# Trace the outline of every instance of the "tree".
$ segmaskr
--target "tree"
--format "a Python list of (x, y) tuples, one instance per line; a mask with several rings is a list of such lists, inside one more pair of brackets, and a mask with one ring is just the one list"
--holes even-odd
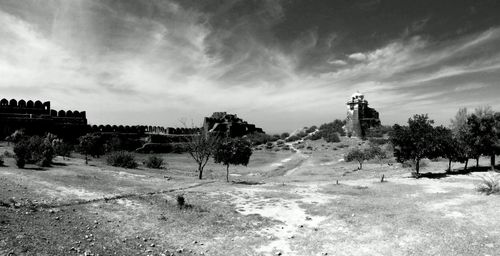
[(394, 148), (394, 155), (399, 163), (410, 160), (414, 162), (416, 174), (419, 175), (420, 161), (424, 158), (430, 158), (434, 157), (436, 150), (435, 151), (434, 130), (433, 126), (434, 121), (429, 119), (428, 114), (423, 114), (419, 115), (415, 115), (408, 120), (408, 126), (401, 126), (397, 124), (393, 126), (393, 132), (391, 133), (390, 140)]
[(460, 155), (458, 151), (458, 147), (459, 147), (457, 139), (453, 135), (452, 130), (442, 126), (437, 126), (439, 127), (435, 127), (435, 145), (434, 149), (433, 158), (442, 157), (448, 159), (449, 162), (448, 167), (448, 172), (451, 172), (451, 165), (453, 161), (460, 161)]
[(88, 164), (88, 157), (89, 155), (93, 157), (98, 157), (104, 154), (104, 145), (101, 140), (100, 136), (96, 134), (89, 134), (91, 133), (84, 135), (79, 138), (79, 144), (78, 148), (79, 152), (85, 156), (85, 164)]
[(498, 140), (498, 136), (496, 128), (497, 124), (494, 115), (484, 110), (479, 111), (475, 111), (482, 115), (480, 116), (475, 114), (471, 115), (468, 119), (468, 124), (470, 128), (470, 132), (472, 137), (472, 146), (474, 154), (474, 158), (476, 159), (476, 167), (480, 166), (479, 165), (479, 157), (482, 155), (491, 156), (491, 166), (494, 170), (495, 160), (495, 156), (498, 152), (498, 148), (496, 147)]
[(251, 143), (247, 140), (242, 138), (229, 138), (220, 142), (217, 146), (213, 156), (215, 163), (220, 163), (226, 166), (226, 181), (229, 182), (229, 165), (241, 165), (245, 166), (248, 164), (250, 157), (252, 153)]
[(190, 136), (186, 144), (187, 150), (191, 157), (194, 159), (198, 166), (198, 178), (202, 179), (203, 170), (208, 161), (212, 155), (219, 140), (218, 136), (205, 133), (203, 130), (198, 134)]
[(363, 162), (367, 159), (368, 161), (367, 156), (364, 151), (359, 148), (355, 148), (351, 150), (350, 150), (346, 156), (345, 156), (344, 160), (347, 162), (357, 161), (359, 165), (358, 170), (361, 170), (363, 166)]
[(348, 162), (357, 161), (359, 165), (358, 170), (362, 170), (363, 165), (364, 161), (367, 161), (373, 159), (377, 157), (381, 159), (385, 158), (385, 155), (381, 148), (377, 146), (373, 145), (372, 145), (368, 148), (363, 149), (357, 148), (353, 148), (355, 149), (350, 150), (344, 158), (345, 161)]
[(454, 118), (455, 119), (451, 119), (451, 128), (453, 136), (457, 143), (456, 148), (456, 160), (460, 162), (465, 164), (464, 167), (464, 171), (467, 170), (468, 162), (470, 158), (474, 155), (472, 144), (473, 144), (473, 139), (470, 132), (470, 127), (468, 124), (468, 119), (470, 115), (468, 113), (467, 108), (460, 108)]
[(34, 163), (40, 166), (50, 166), (54, 157), (54, 150), (50, 141), (49, 136), (43, 137), (36, 136), (26, 137), (19, 138), (13, 149), (16, 155), (16, 165), (20, 168), (24, 168), (26, 163)]

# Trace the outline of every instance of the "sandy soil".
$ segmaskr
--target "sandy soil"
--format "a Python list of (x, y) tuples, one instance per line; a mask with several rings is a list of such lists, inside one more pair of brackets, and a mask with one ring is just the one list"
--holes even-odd
[[(295, 153), (287, 152), (256, 152), (249, 167), (237, 167), (230, 169), (234, 182), (224, 183), (224, 167), (211, 163), (207, 166), (206, 179), (199, 181), (193, 171), (194, 166), (187, 155), (164, 155), (170, 167), (165, 170), (156, 170), (140, 167), (135, 170), (108, 167), (99, 159), (86, 166), (80, 158), (56, 159), (57, 166), (41, 170), (14, 168), (14, 159), (6, 159), (6, 167), (0, 167), (0, 255), (339, 255), (499, 255), (500, 247), (500, 200), (498, 195), (487, 196), (474, 190), (484, 172), (462, 175), (447, 175), (417, 179), (410, 178), (409, 171), (399, 165), (375, 162), (367, 163), (362, 171), (353, 171), (357, 164), (340, 161), (346, 150), (335, 144), (316, 142), (312, 146), (315, 150), (299, 150)], [(428, 162), (425, 171), (440, 172), (446, 167), (446, 161)], [(179, 194), (185, 197), (187, 206), (180, 209), (176, 199)], [(2, 144), (1, 150), (10, 150), (8, 146)], [(383, 174), (386, 182), (379, 182)]]

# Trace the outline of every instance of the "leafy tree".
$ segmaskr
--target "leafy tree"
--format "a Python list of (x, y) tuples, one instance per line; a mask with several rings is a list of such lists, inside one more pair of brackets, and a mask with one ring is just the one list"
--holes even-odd
[(491, 156), (491, 161), (492, 169), (494, 169), (495, 160), (495, 156), (498, 152), (497, 144), (498, 138), (496, 127), (497, 126), (495, 118), (493, 114), (491, 114), (485, 110), (481, 111), (477, 111), (481, 116), (475, 114), (471, 115), (468, 119), (468, 124), (470, 128), (470, 132), (472, 137), (474, 157), (476, 160), (476, 167), (480, 166), (479, 165), (479, 157), (482, 155)]
[(55, 151), (55, 154), (64, 157), (69, 157), (71, 156), (71, 152), (73, 149), (73, 145), (70, 144), (63, 141), (59, 139), (57, 139), (52, 142), (53, 147)]
[(451, 172), (451, 165), (453, 161), (460, 161), (460, 156), (458, 148), (459, 146), (457, 139), (453, 135), (452, 130), (442, 126), (437, 126), (439, 127), (435, 127), (435, 144), (434, 151), (432, 158), (442, 157), (448, 159), (448, 172)]
[(79, 152), (85, 156), (85, 164), (88, 164), (88, 157), (89, 155), (93, 157), (98, 157), (104, 154), (105, 149), (100, 136), (96, 134), (89, 134), (91, 133), (84, 135), (79, 138), (79, 144), (78, 148)]
[(186, 144), (187, 150), (191, 157), (194, 159), (198, 166), (198, 178), (202, 179), (203, 170), (214, 151), (216, 147), (219, 140), (220, 140), (218, 136), (208, 134), (203, 131), (199, 132), (201, 133), (188, 137), (190, 138)]
[(17, 142), (14, 147), (14, 151), (16, 160), (16, 165), (20, 168), (24, 168), (26, 163), (34, 163), (40, 166), (50, 166), (55, 154), (52, 145), (48, 136), (43, 138), (38, 136), (32, 136), (30, 137), (26, 137), (20, 138)]
[[(359, 149), (361, 148), (354, 148), (348, 152), (344, 159), (347, 162), (357, 161), (359, 165), (358, 170), (362, 170), (363, 164), (363, 162), (374, 158), (379, 152), (377, 151), (373, 148)], [(379, 150), (381, 149), (377, 147)]]
[(434, 156), (436, 151), (435, 148), (433, 120), (430, 120), (427, 114), (423, 114), (419, 115), (416, 115), (408, 120), (408, 126), (401, 126), (397, 124), (393, 126), (393, 131), (391, 134), (390, 140), (394, 148), (394, 154), (398, 162), (402, 162), (410, 160), (414, 162), (416, 174), (419, 175), (420, 165), (420, 160)]
[(29, 141), (26, 139), (21, 139), (23, 140), (18, 140), (14, 146), (13, 150), (15, 154), (16, 164), (19, 168), (24, 168), (25, 165), (29, 157)]
[(456, 152), (456, 156), (458, 161), (465, 164), (464, 166), (464, 170), (467, 170), (469, 158), (474, 158), (475, 152), (472, 146), (474, 142), (474, 139), (470, 131), (470, 127), (468, 121), (469, 115), (466, 108), (460, 108), (455, 116), (455, 118), (451, 120), (451, 128), (452, 132), (457, 144)]
[(240, 138), (236, 138), (232, 139), (228, 138), (228, 139), (222, 141), (218, 144), (214, 153), (214, 159), (215, 163), (220, 163), (226, 166), (226, 181), (229, 182), (229, 165), (247, 165), (252, 154), (252, 150), (250, 142), (248, 140)]

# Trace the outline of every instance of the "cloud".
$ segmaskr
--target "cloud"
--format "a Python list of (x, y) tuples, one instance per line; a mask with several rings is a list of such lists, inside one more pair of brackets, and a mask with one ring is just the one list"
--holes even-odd
[(340, 66), (344, 66), (347, 65), (347, 62), (343, 60), (334, 59), (332, 60), (328, 60), (328, 63), (334, 65)]
[[(296, 36), (288, 38), (277, 32), (277, 28), (288, 24), (290, 15), (289, 6), (277, 1), (252, 2), (248, 1), (231, 1), (228, 5), (183, 1), (110, 1), (80, 0), (70, 1), (54, 0), (47, 6), (35, 1), (28, 5), (13, 0), (0, 5), (0, 79), (0, 88), (6, 97), (51, 99), (53, 107), (87, 110), (90, 122), (95, 123), (179, 125), (178, 120), (183, 117), (197, 121), (214, 111), (234, 112), (272, 132), (321, 123), (345, 116), (345, 100), (357, 89), (365, 94), (371, 105), (379, 110), (384, 123), (402, 122), (416, 111), (435, 113), (438, 119), (447, 120), (460, 105), (469, 106), (481, 99), (481, 103), (496, 106), (496, 97), (500, 92), (495, 83), (500, 79), (500, 55), (497, 50), (500, 43), (500, 31), (497, 27), (440, 41), (426, 36), (399, 36), (370, 47), (354, 43), (356, 47), (343, 48), (347, 40), (360, 41), (346, 36), (342, 31), (325, 31), (318, 25), (283, 29)], [(413, 19), (419, 21), (410, 25), (417, 33), (424, 33), (431, 25), (432, 19)], [(368, 10), (377, 5), (375, 1)]]
[(363, 61), (367, 59), (367, 56), (365, 54), (358, 52), (359, 53), (354, 53), (349, 55), (348, 58), (359, 61)]
[(482, 89), (488, 87), (489, 87), (489, 85), (480, 83), (474, 83), (470, 84), (467, 84), (455, 87), (454, 91), (456, 92), (460, 92), (473, 90)]

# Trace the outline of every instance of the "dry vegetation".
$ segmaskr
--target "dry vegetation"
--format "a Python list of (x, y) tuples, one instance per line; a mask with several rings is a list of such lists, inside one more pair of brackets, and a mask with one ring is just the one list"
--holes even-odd
[[(351, 148), (367, 146), (363, 142), (342, 137), (339, 143), (327, 143), (323, 139), (285, 144), (290, 146), (290, 150), (260, 150), (254, 152), (247, 167), (239, 166), (232, 167), (230, 184), (225, 182), (225, 167), (208, 161), (202, 180), (197, 179), (197, 166), (188, 154), (159, 154), (166, 168), (147, 168), (149, 155), (134, 154), (138, 167), (134, 169), (109, 166), (105, 157), (91, 161), (86, 166), (83, 156), (74, 153), (72, 157), (56, 157), (52, 167), (18, 169), (12, 156), (8, 153), (3, 157), (5, 166), (0, 168), (0, 255), (238, 255), (496, 255), (500, 249), (500, 228), (500, 220), (496, 217), (500, 209), (499, 196), (489, 192), (498, 190), (498, 178), (485, 179), (488, 167), (476, 169), (473, 173), (460, 174), (461, 164), (454, 164), (452, 173), (446, 172), (448, 161), (426, 161), (421, 171), (423, 177), (419, 179), (410, 178), (411, 169), (403, 167), (392, 159), (373, 159), (365, 162), (362, 170), (357, 170), (357, 164), (344, 162), (344, 156)], [(0, 153), (12, 152), (12, 146), (2, 142)], [(185, 199), (183, 207), (179, 207), (178, 195)], [(480, 166), (488, 166), (489, 162), (486, 158), (480, 161)], [(386, 182), (380, 183), (383, 174)]]

